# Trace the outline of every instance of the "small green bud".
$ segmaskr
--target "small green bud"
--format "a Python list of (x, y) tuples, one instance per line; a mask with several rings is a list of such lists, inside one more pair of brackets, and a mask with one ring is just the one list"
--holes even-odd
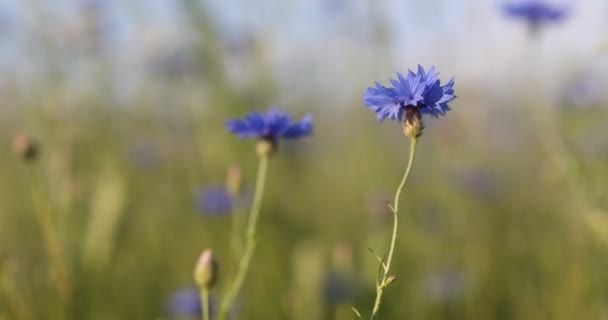
[(218, 272), (218, 265), (214, 255), (211, 249), (205, 249), (201, 254), (195, 267), (194, 272), (194, 278), (195, 282), (200, 288), (204, 288), (209, 289), (213, 287), (217, 280)]
[(13, 151), (25, 161), (31, 161), (35, 159), (39, 153), (39, 149), (38, 145), (31, 136), (23, 132), (19, 132), (14, 136), (13, 143)]
[(396, 279), (397, 277), (395, 275), (391, 275), (385, 279), (383, 285), (383, 287), (387, 287), (393, 283)]
[(270, 139), (260, 139), (256, 145), (256, 151), (259, 157), (262, 158), (266, 158), (268, 157), (275, 151), (276, 147), (276, 142)]
[(230, 194), (234, 195), (238, 195), (240, 193), (242, 184), (242, 171), (240, 167), (235, 165), (230, 167), (227, 174), (226, 187)]
[(415, 139), (421, 136), (423, 132), (424, 126), (421, 115), (420, 110), (416, 107), (409, 107), (406, 111), (405, 118), (403, 124), (404, 134), (408, 137)]

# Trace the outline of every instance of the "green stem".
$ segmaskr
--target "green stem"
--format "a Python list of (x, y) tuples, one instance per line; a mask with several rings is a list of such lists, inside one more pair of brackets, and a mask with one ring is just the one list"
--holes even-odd
[(200, 295), (202, 311), (202, 320), (210, 320), (210, 314), (209, 293), (209, 289), (205, 287), (201, 287), (200, 290)]
[(218, 318), (221, 320), (226, 319), (227, 315), (233, 304), (235, 299), (241, 288), (248, 270), (255, 247), (255, 236), (257, 224), (257, 221), (259, 217), (265, 182), (267, 174), (267, 169), (269, 160), (267, 156), (262, 156), (260, 159), (256, 181), (255, 191), (253, 203), (248, 219), (247, 225), (245, 242), (243, 254), (241, 257), (236, 275), (230, 287), (220, 305), (219, 314)]
[(53, 225), (49, 207), (48, 206), (38, 192), (37, 183), (31, 171), (30, 167), (26, 164), (26, 170), (30, 183), (29, 183), (31, 195), (34, 203), (36, 215), (41, 231), (42, 238), (51, 264), (54, 278), (58, 292), (64, 304), (68, 304), (71, 294), (71, 285), (61, 258), (60, 248), (55, 229)]
[(411, 138), (410, 151), (408, 163), (403, 177), (397, 190), (395, 195), (394, 204), (391, 208), (394, 218), (394, 224), (391, 242), (386, 262), (382, 268), (384, 269), (382, 279), (377, 286), (377, 290), (375, 302), (370, 319), (374, 319), (380, 309), (382, 299), (383, 291), (386, 286), (386, 281), (388, 277), (395, 247), (396, 240), (398, 233), (398, 217), (399, 201), (402, 190), (410, 174), (414, 161), (417, 145), (417, 138)]
[[(231, 227), (231, 247), (234, 258), (237, 262), (242, 252), (242, 236), (240, 232), (242, 228), (242, 219), (240, 219), (242, 212), (237, 208), (232, 212)], [(236, 199), (237, 195), (233, 195), (233, 199)]]

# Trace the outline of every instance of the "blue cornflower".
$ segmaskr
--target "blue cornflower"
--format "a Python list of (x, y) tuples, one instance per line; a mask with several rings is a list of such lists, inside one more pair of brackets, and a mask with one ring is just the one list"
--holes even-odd
[(268, 112), (264, 113), (254, 112), (241, 119), (228, 120), (226, 123), (227, 129), (241, 138), (256, 138), (271, 145), (270, 149), (275, 149), (280, 139), (298, 139), (310, 135), (313, 130), (312, 114), (308, 114), (299, 122), (292, 121), (289, 115), (283, 111), (277, 108), (271, 108)]
[(428, 114), (435, 117), (440, 115), (444, 115), (446, 111), (450, 110), (448, 103), (456, 98), (453, 87), (454, 83), (453, 79), (443, 86), (440, 85), (439, 74), (435, 72), (435, 67), (433, 67), (426, 73), (423, 67), (419, 65), (417, 74), (408, 69), (407, 77), (397, 71), (397, 79), (391, 79), (390, 81), (394, 87), (386, 87), (378, 82), (375, 83), (376, 87), (370, 87), (364, 95), (364, 101), (368, 108), (376, 112), (378, 120), (382, 121), (386, 119), (397, 120), (402, 121), (405, 111), (410, 108), (418, 109), (421, 114)]
[(550, 4), (543, 0), (525, 0), (523, 1), (508, 3), (503, 6), (505, 13), (511, 17), (523, 19), (528, 23), (530, 30), (534, 31), (538, 29), (541, 25), (553, 22), (558, 22), (567, 16), (568, 10), (565, 6), (559, 7)]
[(447, 84), (442, 86), (438, 78), (439, 74), (435, 72), (435, 67), (432, 67), (427, 73), (422, 66), (418, 65), (417, 74), (408, 69), (407, 77), (397, 71), (397, 79), (391, 79), (390, 81), (393, 87), (386, 87), (378, 82), (375, 83), (375, 87), (369, 87), (363, 98), (367, 108), (376, 112), (377, 120), (382, 121), (386, 119), (404, 121), (404, 125), (410, 125), (414, 124), (419, 127), (413, 135), (419, 136), (422, 130), (421, 115), (428, 114), (434, 117), (445, 114), (450, 108), (448, 103), (455, 99), (454, 90), (454, 82), (452, 78)]
[[(199, 290), (193, 287), (187, 287), (179, 290), (172, 294), (168, 302), (168, 310), (173, 319), (200, 319), (202, 314), (202, 308), (200, 294)], [(216, 319), (217, 302), (212, 296), (209, 301), (210, 307), (210, 313), (211, 319)]]
[(201, 302), (198, 289), (193, 288), (184, 288), (174, 293), (171, 297), (168, 304), (168, 308), (171, 315), (175, 317), (185, 317), (200, 318), (202, 311)]
[(195, 204), (198, 210), (203, 213), (215, 216), (218, 216), (232, 213), (234, 206), (234, 201), (233, 197), (225, 187), (221, 186), (211, 186), (206, 188), (205, 188), (198, 191), (195, 196)]

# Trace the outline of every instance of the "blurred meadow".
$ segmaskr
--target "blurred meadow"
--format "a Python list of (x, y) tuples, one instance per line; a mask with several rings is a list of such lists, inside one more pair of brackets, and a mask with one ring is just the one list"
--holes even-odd
[[(392, 271), (398, 278), (385, 292), (380, 319), (608, 319), (608, 59), (608, 2), (601, 0), (547, 1), (567, 10), (563, 19), (532, 28), (504, 11), (505, 0), (257, 0), (105, 0), (0, 0), (0, 246), (0, 319), (201, 319), (192, 273), (201, 250), (212, 248), (219, 264), (218, 284), (210, 293), (214, 307), (237, 269), (234, 242), (243, 237), (246, 214), (252, 201), (257, 163), (254, 142), (239, 139), (225, 129), (225, 121), (278, 104), (299, 120), (310, 111), (314, 118), (314, 135), (303, 140), (282, 142), (270, 165), (258, 230), (256, 251), (231, 319), (355, 319), (351, 306), (368, 315), (373, 303), (378, 262), (369, 249), (383, 254), (390, 240), (393, 216), (388, 208), (408, 158), (409, 143), (396, 121), (378, 123), (361, 96), (376, 80), (385, 83), (399, 71), (436, 65), (443, 81), (455, 76), (457, 98), (444, 118), (426, 118), (413, 172), (403, 192), (398, 241)], [(61, 258), (71, 282), (71, 303), (63, 308), (37, 219), (32, 187), (53, 221)], [(34, 160), (23, 160), (13, 149), (15, 135), (29, 134), (40, 149)], [(237, 198), (217, 198), (226, 186), (228, 173), (240, 170), (243, 184)]]

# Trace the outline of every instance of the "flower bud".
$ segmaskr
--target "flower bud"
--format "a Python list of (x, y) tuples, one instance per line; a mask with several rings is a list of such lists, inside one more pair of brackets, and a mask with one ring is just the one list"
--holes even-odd
[(393, 283), (396, 279), (397, 277), (395, 275), (391, 275), (387, 277), (383, 283), (383, 287), (387, 287)]
[(201, 288), (211, 289), (216, 282), (218, 273), (218, 265), (215, 257), (211, 249), (206, 249), (200, 254), (198, 261), (194, 270), (194, 277), (195, 283)]
[(264, 158), (268, 157), (275, 151), (276, 147), (276, 142), (270, 139), (260, 139), (256, 145), (256, 151), (258, 155), (260, 158)]
[(22, 132), (16, 134), (13, 140), (13, 148), (14, 152), (24, 160), (29, 161), (34, 160), (39, 153), (39, 149), (38, 145), (31, 136)]
[(241, 190), (242, 180), (242, 171), (240, 167), (235, 165), (236, 166), (231, 166), (228, 171), (227, 176), (226, 187), (230, 194), (234, 195), (238, 195), (239, 194)]
[(417, 107), (409, 107), (406, 111), (405, 118), (403, 122), (404, 134), (410, 138), (415, 139), (421, 136), (423, 132), (424, 126), (420, 112)]

